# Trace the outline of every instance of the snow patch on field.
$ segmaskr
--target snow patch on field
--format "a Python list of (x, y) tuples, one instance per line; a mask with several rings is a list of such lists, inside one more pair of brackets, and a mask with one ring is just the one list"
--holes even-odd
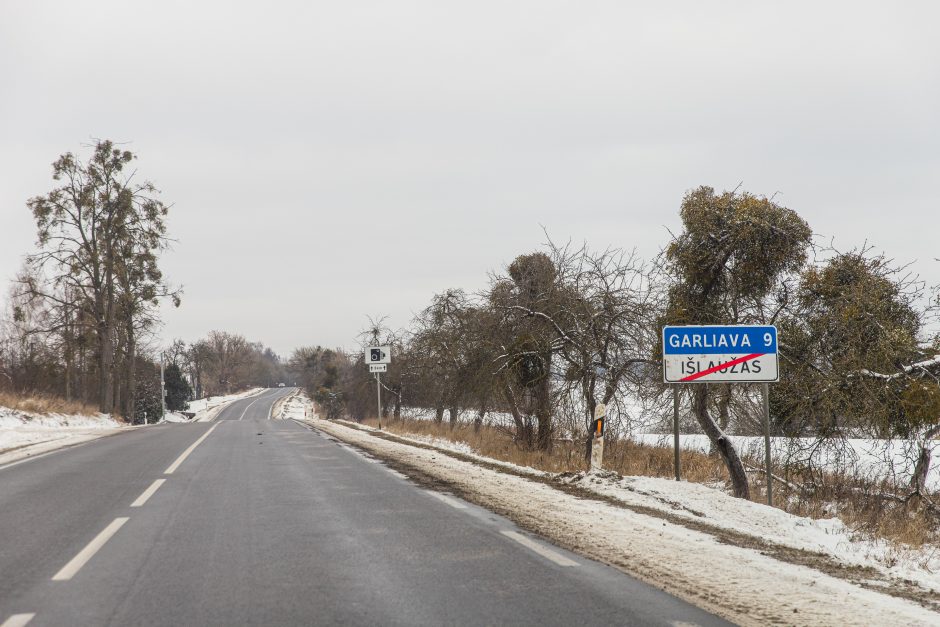
[[(844, 449), (821, 446), (815, 438), (798, 438), (771, 437), (771, 455), (776, 463), (783, 463), (789, 460), (796, 462), (803, 460), (812, 453), (814, 465), (833, 470), (854, 469), (870, 478), (904, 478), (909, 477), (919, 451), (910, 450), (911, 442), (904, 440), (887, 440), (852, 438), (846, 439)], [(764, 456), (764, 438), (757, 436), (733, 436), (728, 436), (740, 454), (762, 460)], [(634, 433), (629, 436), (632, 441), (652, 446), (673, 448), (673, 434)], [(708, 453), (710, 446), (709, 438), (703, 434), (680, 434), (680, 449)], [(925, 485), (932, 491), (940, 490), (940, 463), (933, 463)], [(940, 445), (940, 441), (934, 441), (934, 448)]]

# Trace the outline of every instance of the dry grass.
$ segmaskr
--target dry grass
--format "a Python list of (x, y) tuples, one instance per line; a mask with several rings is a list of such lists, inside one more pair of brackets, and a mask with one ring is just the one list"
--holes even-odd
[[(878, 495), (893, 494), (889, 485), (877, 484), (849, 473), (842, 474), (830, 473), (821, 478), (817, 473), (814, 490), (797, 490), (774, 482), (775, 506), (796, 515), (818, 519), (837, 516), (849, 527), (864, 535), (915, 548), (940, 542), (940, 519), (926, 510), (917, 498), (905, 503)], [(554, 473), (584, 471), (587, 467), (584, 442), (556, 440), (550, 452), (526, 450), (514, 442), (510, 434), (502, 429), (484, 426), (477, 433), (469, 423), (459, 423), (452, 429), (448, 423), (405, 418), (401, 420), (383, 420), (383, 429), (395, 434), (427, 436), (467, 445), (482, 456)], [(626, 476), (674, 477), (672, 448), (635, 443), (628, 440), (608, 439), (605, 443), (604, 468)], [(691, 451), (681, 451), (682, 480), (699, 483), (728, 483), (728, 474), (720, 458)], [(766, 485), (762, 474), (752, 473), (751, 500), (766, 504)], [(796, 484), (801, 484), (805, 478), (791, 472), (789, 479)], [(762, 460), (748, 460), (750, 467), (762, 468)], [(375, 427), (377, 422), (370, 418), (363, 423)], [(775, 474), (782, 475), (784, 469), (774, 469)]]
[(69, 401), (60, 397), (44, 395), (22, 395), (10, 392), (0, 391), (0, 406), (6, 407), (16, 410), (38, 414), (46, 415), (50, 414), (89, 415), (93, 416), (99, 413), (96, 407), (77, 401)]
[[(393, 433), (404, 435), (423, 435), (468, 445), (480, 455), (519, 465), (554, 473), (584, 471), (587, 466), (585, 459), (585, 443), (581, 441), (556, 440), (550, 452), (528, 450), (519, 446), (505, 430), (484, 425), (477, 433), (470, 424), (460, 423), (451, 429), (449, 423), (405, 418), (401, 420), (383, 420), (383, 428)], [(604, 468), (625, 475), (638, 475), (673, 478), (673, 451), (669, 449), (608, 438), (605, 443)], [(726, 480), (727, 474), (720, 460), (697, 452), (681, 451), (682, 479), (695, 482), (712, 482)], [(362, 423), (375, 427), (377, 423), (373, 418)]]

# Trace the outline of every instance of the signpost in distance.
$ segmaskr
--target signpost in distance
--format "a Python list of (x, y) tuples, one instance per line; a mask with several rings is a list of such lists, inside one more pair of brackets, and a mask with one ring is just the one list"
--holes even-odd
[(364, 362), (369, 365), (370, 372), (375, 374), (377, 385), (377, 409), (378, 429), (382, 429), (381, 418), (382, 420), (381, 401), (381, 372), (387, 372), (387, 365), (391, 363), (391, 347), (387, 345), (382, 346), (369, 346), (365, 348), (364, 355)]

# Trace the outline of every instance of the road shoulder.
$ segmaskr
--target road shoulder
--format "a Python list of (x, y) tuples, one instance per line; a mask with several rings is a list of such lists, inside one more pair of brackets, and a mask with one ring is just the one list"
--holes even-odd
[[(563, 547), (608, 564), (716, 614), (742, 624), (764, 624), (779, 622), (786, 624), (936, 624), (938, 616), (929, 597), (917, 599), (928, 607), (871, 588), (883, 585), (875, 573), (863, 571), (850, 573), (825, 565), (822, 557), (728, 534), (657, 512), (642, 512), (580, 489), (507, 467), (378, 432), (321, 420), (304, 421), (324, 433), (367, 451), (418, 482), (439, 489), (445, 489), (501, 515)], [(874, 577), (871, 587), (860, 585)]]

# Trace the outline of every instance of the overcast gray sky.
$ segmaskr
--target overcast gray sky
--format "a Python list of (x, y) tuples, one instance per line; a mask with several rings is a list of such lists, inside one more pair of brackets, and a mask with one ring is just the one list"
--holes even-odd
[(212, 329), (234, 330), (284, 353), (301, 344), (351, 345), (367, 314), (387, 314), (393, 326), (403, 326), (435, 293), (449, 287), (481, 288), (489, 273), (544, 242), (543, 225), (555, 239), (631, 248), (651, 257), (666, 241), (684, 191), (702, 184), (772, 194), (845, 249), (867, 241), (939, 283), (937, 184), (940, 180), (940, 3), (932, 2), (488, 2), (307, 2), (57, 2), (0, 0), (0, 282), (12, 278), (36, 237), (25, 199), (51, 189), (50, 164), (63, 151), (78, 151), (94, 137), (126, 142), (140, 156), (138, 166), (173, 206), (168, 228), (177, 242), (162, 264), (169, 280), (186, 287), (182, 308), (166, 312), (163, 336), (194, 340)]

